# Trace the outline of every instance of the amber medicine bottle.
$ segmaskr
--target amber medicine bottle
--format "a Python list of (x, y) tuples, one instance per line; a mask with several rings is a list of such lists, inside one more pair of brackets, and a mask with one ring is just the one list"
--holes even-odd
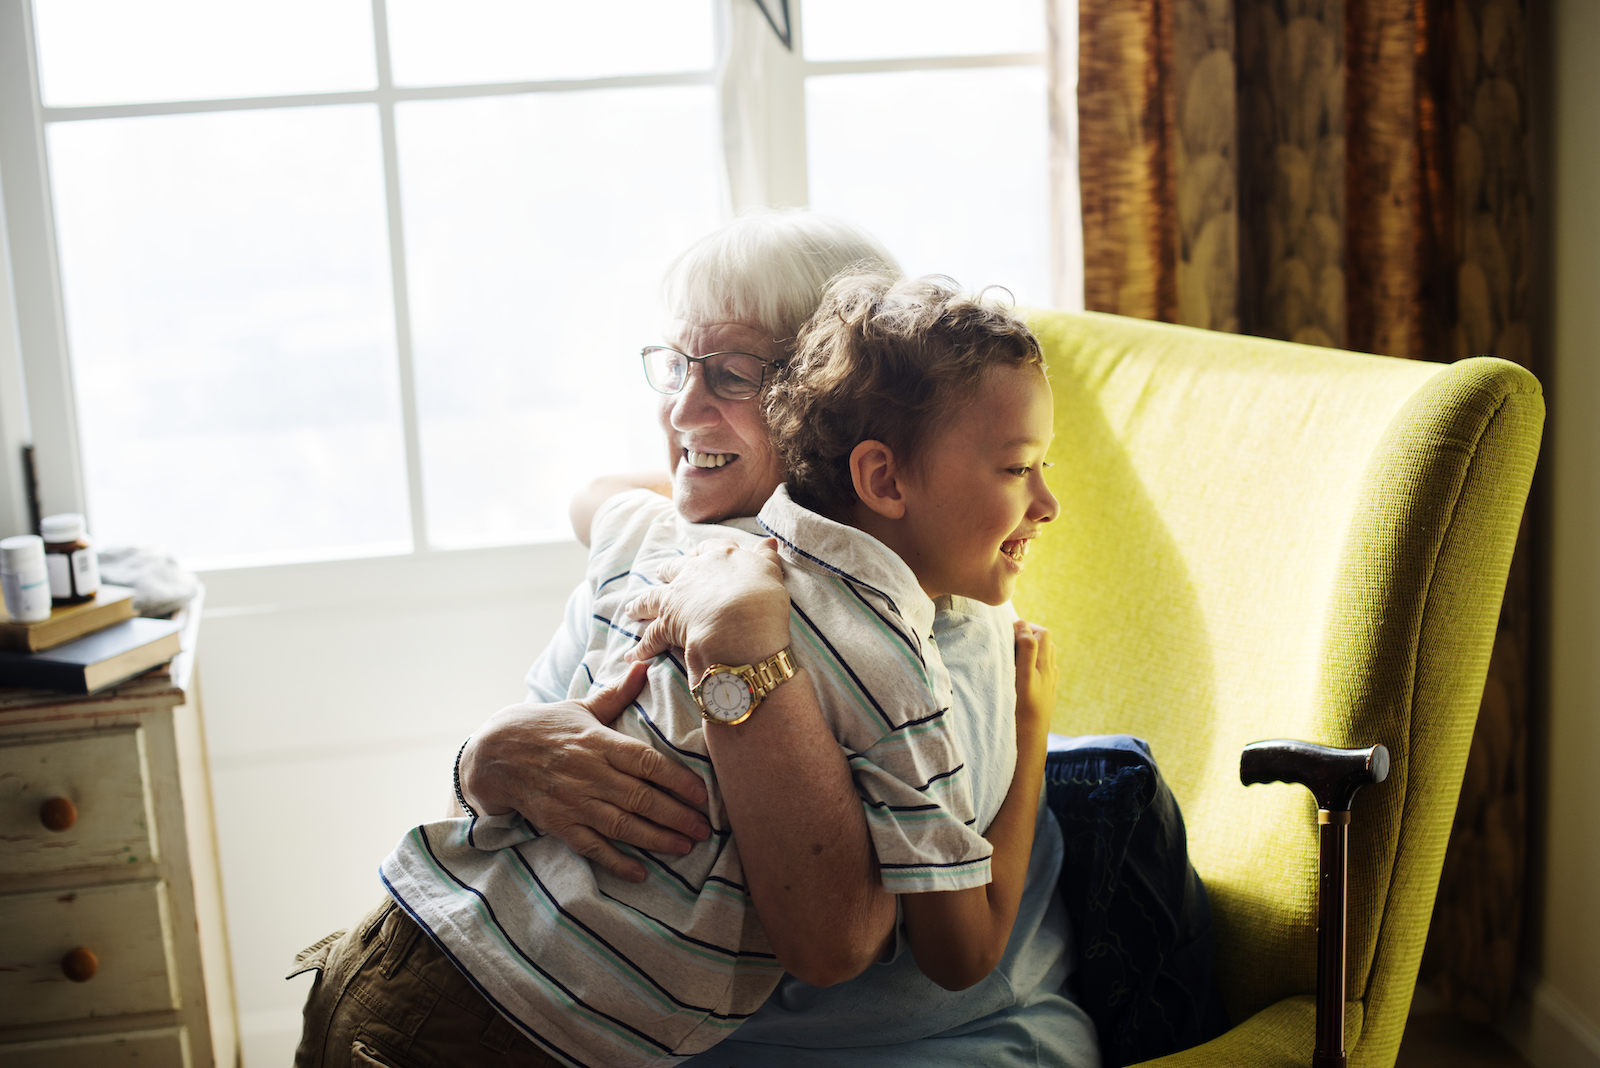
[(81, 603), (93, 597), (100, 587), (98, 559), (86, 532), (84, 516), (78, 513), (65, 513), (43, 518), (39, 529), (43, 538), (52, 600), (57, 605)]

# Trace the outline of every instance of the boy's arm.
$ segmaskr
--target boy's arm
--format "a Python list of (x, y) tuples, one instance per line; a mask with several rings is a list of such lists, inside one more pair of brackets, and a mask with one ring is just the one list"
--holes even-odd
[[(854, 977), (879, 958), (892, 935), (896, 912), (896, 898), (883, 888), (862, 805), (842, 750), (823, 717), (809, 676), (803, 669), (771, 692), (749, 718), (738, 725), (708, 724), (704, 734), (732, 828), (737, 837), (746, 883), (773, 948), (787, 972), (813, 986), (828, 986)], [(710, 664), (755, 664), (790, 644), (789, 601), (777, 555), (771, 548), (748, 552), (728, 542), (703, 545), (699, 553), (661, 571), (664, 581), (635, 602), (630, 614), (652, 620), (633, 656), (646, 659), (667, 647), (683, 646), (690, 679), (695, 682)]]
[(908, 942), (917, 963), (927, 977), (947, 989), (961, 990), (978, 982), (992, 971), (1004, 954), (1021, 900), (1032, 847), (1050, 714), (1053, 709), (1057, 673), (1054, 650), (1046, 630), (1020, 620), (1015, 624), (1017, 685), (1017, 760), (1012, 784), (997, 815), (985, 834), (993, 848), (990, 884), (963, 890), (902, 895)]
[(589, 545), (593, 518), (602, 504), (612, 496), (631, 489), (642, 488), (651, 490), (670, 498), (672, 490), (671, 475), (664, 471), (639, 471), (599, 476), (575, 495), (569, 506), (569, 517), (577, 540), (586, 546)]

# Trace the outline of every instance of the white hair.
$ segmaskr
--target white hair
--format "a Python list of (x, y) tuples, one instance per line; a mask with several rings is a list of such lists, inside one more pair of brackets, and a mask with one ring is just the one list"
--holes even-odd
[(663, 304), (671, 318), (699, 322), (733, 321), (767, 332), (776, 345), (791, 352), (797, 332), (818, 306), (828, 281), (843, 272), (870, 272), (899, 279), (903, 272), (885, 248), (868, 234), (843, 220), (798, 209), (761, 209), (740, 216), (697, 241), (668, 267), (662, 286)]

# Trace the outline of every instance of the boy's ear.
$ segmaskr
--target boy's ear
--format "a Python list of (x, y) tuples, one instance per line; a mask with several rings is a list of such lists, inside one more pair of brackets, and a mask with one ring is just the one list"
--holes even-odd
[(866, 440), (855, 446), (849, 458), (849, 465), (855, 490), (860, 501), (873, 512), (888, 519), (899, 519), (904, 516), (906, 507), (900, 484), (902, 475), (892, 449), (880, 441)]

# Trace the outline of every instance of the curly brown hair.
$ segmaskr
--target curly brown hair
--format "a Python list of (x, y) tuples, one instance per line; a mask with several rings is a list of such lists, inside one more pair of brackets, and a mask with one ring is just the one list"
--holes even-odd
[(837, 520), (847, 517), (858, 501), (848, 461), (855, 446), (866, 439), (888, 444), (898, 461), (913, 470), (930, 432), (973, 399), (986, 372), (995, 366), (1044, 366), (1040, 346), (1021, 318), (1001, 302), (961, 291), (951, 279), (938, 275), (900, 281), (880, 274), (843, 275), (830, 282), (815, 314), (800, 331), (796, 353), (780, 371), (764, 402), (769, 433), (786, 466), (790, 496), (799, 504)]

